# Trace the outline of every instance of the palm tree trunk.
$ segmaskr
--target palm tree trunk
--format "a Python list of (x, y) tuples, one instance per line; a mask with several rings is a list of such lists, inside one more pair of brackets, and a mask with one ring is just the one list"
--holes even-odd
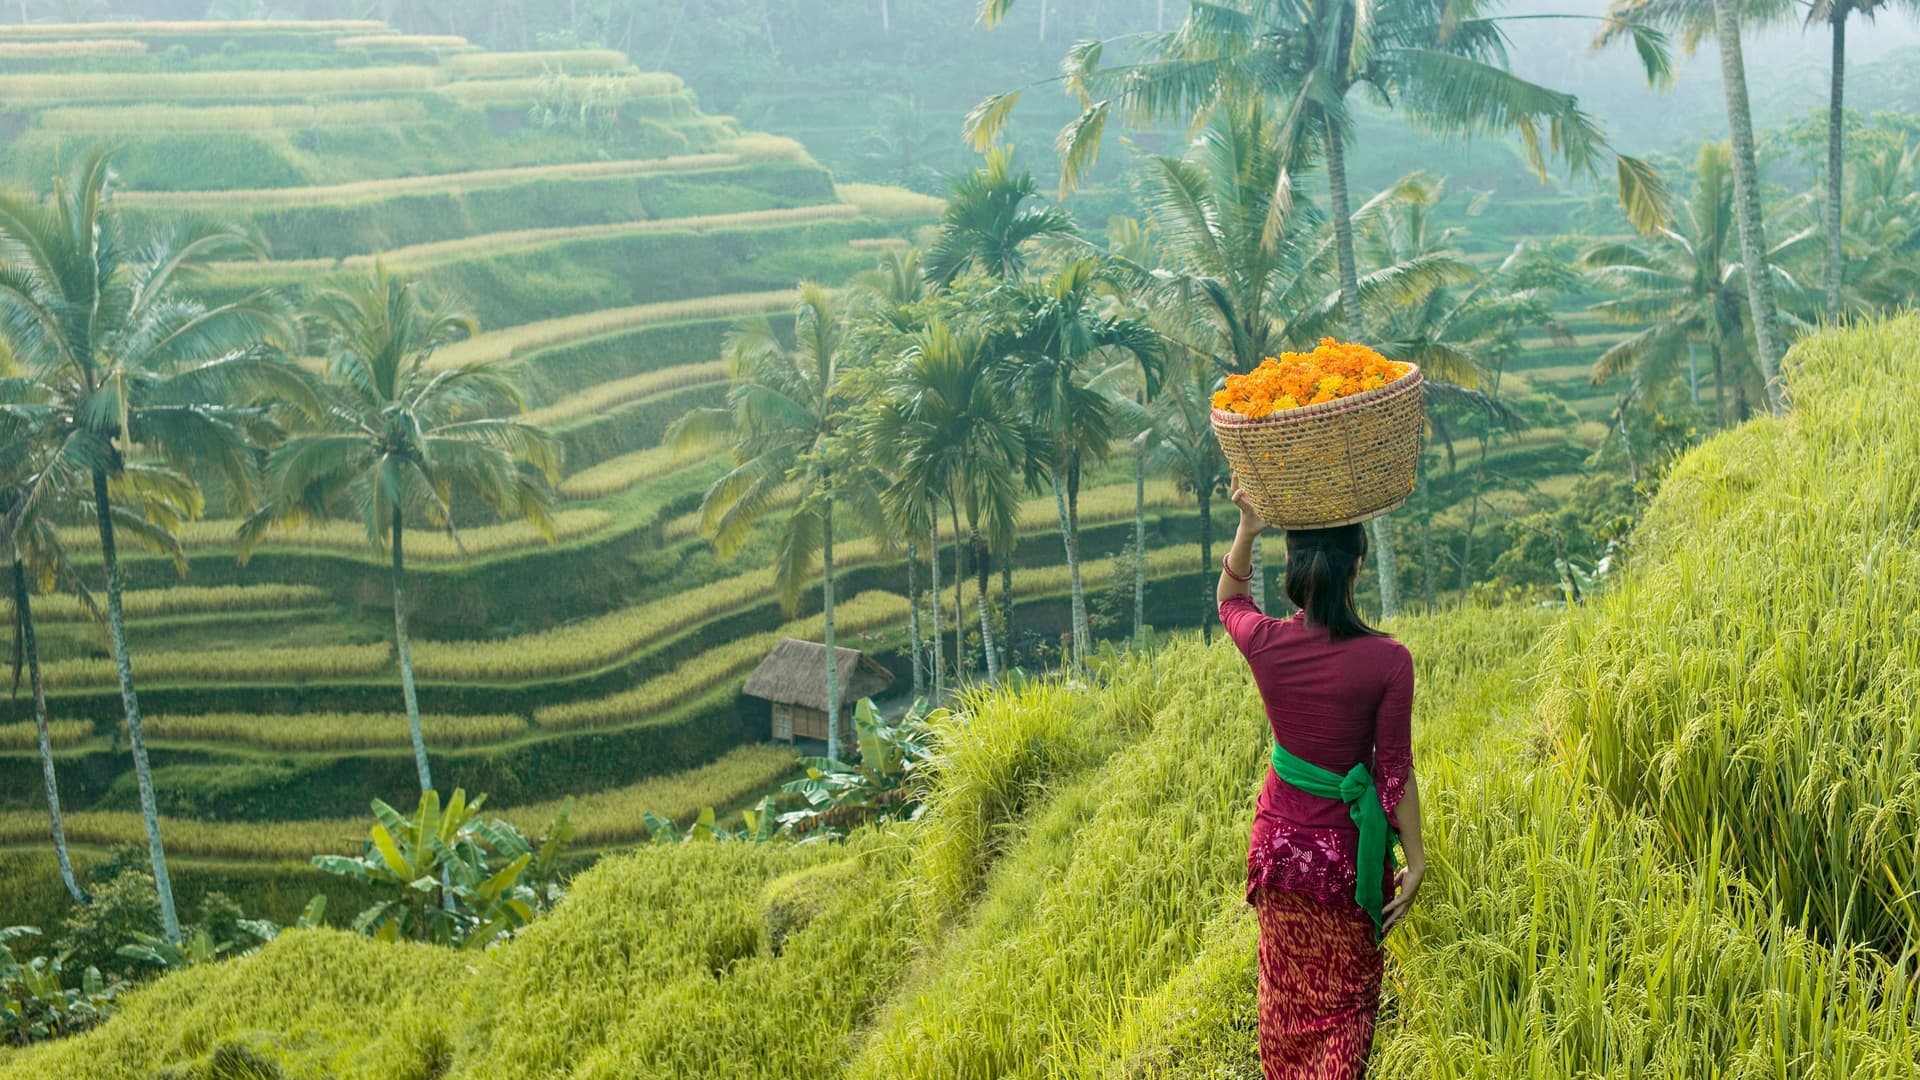
[(138, 786), (139, 798), (165, 938), (176, 945), (180, 939), (180, 927), (158, 821), (157, 806), (127, 643), (122, 594), (122, 572), (117, 556), (106, 472), (96, 469), (93, 474), (95, 506), (103, 560), (107, 572), (109, 629)]
[(1780, 336), (1779, 321), (1766, 254), (1766, 244), (1749, 96), (1744, 70), (1738, 0), (1714, 0), (1716, 35), (1720, 51), (1723, 89), (1726, 100), (1732, 148), (1737, 214), (1743, 263), (1760, 367), (1770, 408), (1777, 413), (1784, 408), (1784, 397), (1779, 382)]
[(403, 694), (418, 777), (422, 793), (434, 790), (425, 746), (417, 693), (410, 655), (410, 640), (407, 628), (402, 509), (396, 504), (392, 510), (391, 521), (392, 536), (391, 545), (396, 652), (400, 669)]
[(1070, 580), (1073, 662), (1072, 666), (1077, 670), (1083, 665), (1089, 643), (1086, 639), (1088, 635), (1085, 602), (1080, 580), (1077, 546), (1062, 485), (1056, 469), (1052, 485), (1062, 533)]
[(972, 533), (972, 544), (974, 553), (977, 584), (977, 604), (986, 672), (989, 683), (998, 680), (998, 663), (994, 648), (994, 640), (991, 632), (988, 596), (990, 567), (988, 561), (989, 553), (976, 528)]
[(880, 11), (883, 34), (890, 34), (890, 4), (889, 0), (880, 0)]
[(1368, 524), (1373, 541), (1374, 555), (1379, 585), (1383, 619), (1396, 617), (1400, 610), (1400, 600), (1396, 553), (1393, 538), (1386, 515), (1373, 518)]
[[(1196, 486), (1199, 505), (1202, 559), (1202, 572), (1200, 579), (1204, 585), (1211, 586), (1216, 582), (1214, 564), (1212, 557), (1213, 543), (1211, 508), (1211, 485)], [(1213, 624), (1218, 616), (1214, 596), (1215, 590), (1209, 586), (1202, 593), (1203, 605), (1202, 620), (1203, 640), (1211, 643)]]
[(1334, 231), (1340, 293), (1341, 319), (1347, 334), (1352, 335), (1359, 331), (1359, 303), (1357, 279), (1357, 268), (1344, 157), (1343, 133), (1337, 124), (1328, 122), (1325, 138), (1326, 161), (1329, 187), (1329, 201)]
[(1002, 554), (1001, 565), (1002, 634), (999, 642), (1001, 650), (1001, 666), (1003, 670), (1012, 670), (1012, 652), (1015, 635), (1014, 620), (1013, 556), (1018, 544), (1017, 536), (1007, 551)]
[(1137, 649), (1142, 644), (1145, 623), (1144, 598), (1146, 570), (1144, 498), (1146, 449), (1144, 438), (1139, 442), (1136, 457), (1136, 515), (1135, 530), (1133, 643)]
[(1431, 524), (1433, 513), (1430, 486), (1424, 466), (1418, 477), (1418, 488), (1420, 503), (1420, 527), (1422, 551), (1422, 588), (1424, 608), (1431, 613), (1437, 606), (1437, 581), (1436, 556)]
[(1843, 277), (1842, 240), (1844, 120), (1845, 42), (1850, 6), (1844, 2), (1836, 5), (1829, 15), (1831, 26), (1831, 57), (1826, 214), (1827, 243), (1826, 256), (1826, 309), (1828, 318), (1836, 322), (1841, 318)]
[(930, 569), (931, 611), (931, 650), (933, 694), (936, 704), (943, 698), (944, 686), (941, 627), (941, 598), (940, 594), (938, 518), (936, 506), (932, 515), (929, 565)]
[(1719, 425), (1723, 430), (1729, 426), (1729, 416), (1727, 403), (1725, 365), (1723, 351), (1717, 342), (1711, 345), (1713, 374), (1715, 381), (1716, 413)]
[(841, 732), (840, 725), (841, 709), (834, 616), (833, 503), (830, 487), (824, 499), (823, 518), (823, 600), (824, 642), (826, 654), (826, 687), (828, 724), (827, 755), (831, 760), (840, 761)]
[(965, 580), (963, 556), (965, 548), (962, 542), (956, 502), (950, 498), (951, 521), (954, 528), (954, 586), (956, 602), (954, 630), (955, 673), (957, 679), (963, 678), (967, 670), (967, 653), (964, 647), (964, 603), (963, 588)]
[(908, 618), (910, 639), (913, 695), (917, 699), (923, 696), (925, 685), (924, 657), (922, 653), (923, 643), (920, 629), (919, 612), (919, 592), (917, 586), (917, 545), (910, 542), (907, 547), (907, 593), (909, 600)]
[(1039, 11), (1039, 39), (1044, 42), (1047, 38), (1049, 7), (1049, 0), (1040, 0)]
[(59, 870), (65, 887), (78, 904), (90, 903), (90, 896), (77, 884), (71, 865), (60, 807), (47, 710), (28, 586), (24, 563), (16, 556), (13, 565), (14, 602), (19, 623), (21, 651), (28, 672), (53, 840)]

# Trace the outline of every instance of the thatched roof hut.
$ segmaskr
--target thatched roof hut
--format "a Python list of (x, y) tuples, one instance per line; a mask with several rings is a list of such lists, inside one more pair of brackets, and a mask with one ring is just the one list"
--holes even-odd
[[(790, 742), (796, 737), (826, 739), (827, 729), (826, 656), (824, 644), (788, 638), (781, 640), (748, 678), (743, 693), (772, 702), (773, 738)], [(890, 671), (858, 650), (836, 647), (837, 683), (840, 699), (843, 738), (851, 733), (851, 704), (888, 688), (894, 680)]]

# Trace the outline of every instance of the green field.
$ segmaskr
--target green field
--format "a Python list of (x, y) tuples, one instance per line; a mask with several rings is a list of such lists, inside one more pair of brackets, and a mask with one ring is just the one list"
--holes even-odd
[[(1911, 316), (1805, 342), (1789, 362), (1797, 412), (1725, 432), (1685, 456), (1649, 511), (1640, 539), (1647, 553), (1617, 591), (1581, 608), (1465, 605), (1392, 625), (1417, 660), (1416, 755), (1428, 823), (1429, 879), (1405, 931), (1389, 938), (1389, 997), (1373, 1064), (1383, 1075), (1458, 1078), (1517, 1076), (1912, 1077), (1920, 1067), (1920, 1020), (1912, 968), (1915, 709), (1915, 513), (1920, 324)], [(1061, 678), (977, 690), (941, 721), (926, 813), (916, 822), (858, 829), (844, 844), (720, 843), (652, 846), (606, 859), (575, 881), (567, 904), (484, 956), (376, 943), (336, 931), (292, 932), (250, 958), (200, 967), (141, 988), (103, 1030), (0, 1059), (0, 1076), (121, 1078), (233, 1060), (282, 1075), (612, 1077), (1255, 1077), (1255, 924), (1243, 900), (1245, 838), (1266, 732), (1243, 662), (1230, 645), (1185, 635), (1161, 651), (1108, 657), (1090, 684)], [(257, 849), (314, 842), (326, 825), (259, 828)], [(742, 751), (711, 767), (746, 782), (762, 764)], [(1871, 573), (1836, 574), (1835, 551), (1872, 559)], [(217, 827), (184, 836), (219, 850)]]

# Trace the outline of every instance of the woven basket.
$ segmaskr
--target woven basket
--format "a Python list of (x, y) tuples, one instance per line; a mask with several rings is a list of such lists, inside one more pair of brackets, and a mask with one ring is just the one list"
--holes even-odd
[(1408, 499), (1415, 485), (1424, 423), (1423, 375), (1415, 366), (1407, 374), (1378, 389), (1329, 402), (1282, 411), (1255, 420), (1223, 409), (1212, 412), (1212, 424), (1223, 453), (1264, 521), (1282, 529), (1324, 528), (1361, 522), (1396, 509)]

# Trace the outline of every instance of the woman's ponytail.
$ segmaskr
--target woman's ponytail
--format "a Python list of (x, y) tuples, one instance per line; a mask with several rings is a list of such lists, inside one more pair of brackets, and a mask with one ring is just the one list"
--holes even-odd
[(1286, 533), (1288, 560), (1284, 588), (1290, 600), (1303, 611), (1308, 622), (1326, 628), (1334, 640), (1385, 635), (1360, 618), (1354, 604), (1353, 585), (1357, 570), (1368, 549), (1366, 530), (1358, 524), (1325, 529), (1293, 530)]

